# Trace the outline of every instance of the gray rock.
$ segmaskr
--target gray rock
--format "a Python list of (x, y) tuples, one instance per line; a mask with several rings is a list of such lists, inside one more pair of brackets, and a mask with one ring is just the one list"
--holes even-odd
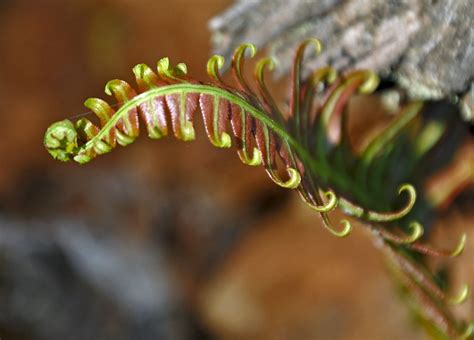
[(307, 54), (306, 71), (329, 64), (341, 70), (360, 68), (369, 68), (393, 78), (407, 93), (409, 97), (421, 99), (460, 98), (463, 104), (464, 116), (472, 120), (472, 88), (474, 73), (474, 7), (471, 0), (447, 0), (443, 1), (423, 0), (389, 1), (382, 0), (310, 1), (290, 0), (268, 1), (262, 0), (248, 1), (242, 0), (237, 2), (225, 12), (211, 20), (209, 26), (213, 34), (214, 52), (229, 58), (234, 48), (244, 42), (251, 42), (260, 47), (268, 47), (271, 55), (279, 61), (279, 75), (287, 73), (290, 67), (295, 46), (307, 37), (315, 37), (321, 40), (325, 47), (321, 55)]

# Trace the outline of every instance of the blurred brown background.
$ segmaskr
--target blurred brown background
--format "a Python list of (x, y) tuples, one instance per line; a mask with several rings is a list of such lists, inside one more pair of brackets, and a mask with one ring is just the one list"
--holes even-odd
[[(160, 57), (169, 56), (173, 63), (186, 62), (191, 75), (205, 80), (205, 65), (210, 52), (208, 20), (228, 6), (231, 1), (95, 0), (0, 0), (0, 128), (1, 142), (0, 193), (0, 336), (2, 340), (17, 339), (419, 339), (423, 338), (400, 299), (384, 265), (384, 260), (358, 227), (348, 239), (336, 239), (319, 227), (319, 219), (301, 203), (296, 194), (275, 187), (262, 171), (242, 165), (235, 153), (212, 148), (199, 127), (197, 142), (187, 144), (171, 139), (151, 141), (144, 137), (125, 149), (121, 148), (84, 166), (54, 162), (42, 146), (43, 133), (51, 122), (83, 113), (82, 101), (91, 96), (105, 97), (102, 86), (110, 79), (118, 78), (132, 81), (132, 66), (142, 61), (154, 67)], [(438, 223), (451, 225), (451, 240), (474, 218), (474, 211), (453, 207)], [(472, 269), (455, 275), (460, 279), (473, 281), (474, 234), (459, 264)], [(458, 308), (459, 314), (472, 316), (472, 302)]]

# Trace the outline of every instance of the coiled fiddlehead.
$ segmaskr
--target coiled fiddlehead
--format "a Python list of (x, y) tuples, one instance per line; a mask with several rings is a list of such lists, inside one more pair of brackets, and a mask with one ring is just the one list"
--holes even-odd
[[(124, 146), (131, 144), (138, 137), (140, 122), (145, 125), (149, 138), (158, 139), (172, 134), (183, 142), (195, 140), (194, 114), (201, 113), (208, 139), (215, 147), (228, 148), (233, 143), (242, 162), (252, 166), (262, 165), (270, 178), (279, 186), (297, 190), (303, 201), (312, 209), (319, 213), (326, 228), (335, 235), (341, 237), (348, 235), (352, 227), (348, 220), (343, 220), (341, 230), (333, 226), (328, 214), (339, 205), (346, 214), (358, 218), (382, 239), (388, 253), (412, 285), (416, 285), (429, 292), (433, 299), (460, 302), (467, 297), (467, 287), (462, 291), (461, 298), (449, 300), (430, 278), (415, 265), (406, 251), (411, 251), (434, 255), (458, 256), (466, 243), (464, 235), (454, 251), (438, 250), (418, 242), (423, 234), (423, 227), (417, 220), (410, 220), (407, 228), (395, 223), (404, 218), (409, 218), (417, 197), (415, 186), (399, 182), (399, 194), (408, 193), (407, 204), (391, 212), (387, 210), (396, 206), (392, 201), (379, 211), (372, 209), (378, 202), (373, 197), (370, 175), (373, 168), (384, 170), (392, 154), (388, 147), (422, 110), (422, 103), (410, 103), (388, 128), (372, 140), (358, 156), (350, 146), (346, 125), (347, 105), (353, 94), (370, 94), (377, 88), (379, 81), (376, 75), (369, 71), (356, 71), (339, 76), (334, 68), (328, 67), (316, 70), (305, 80), (302, 76), (302, 64), (305, 50), (312, 45), (319, 54), (322, 45), (315, 39), (308, 39), (298, 47), (293, 65), (290, 106), (286, 115), (281, 112), (265, 83), (264, 72), (274, 69), (275, 61), (266, 57), (258, 62), (255, 71), (255, 93), (243, 73), (247, 51), (252, 58), (257, 51), (253, 44), (245, 44), (237, 48), (230, 63), (237, 87), (226, 84), (219, 73), (224, 64), (224, 57), (214, 56), (209, 59), (206, 69), (213, 83), (204, 83), (188, 77), (186, 64), (181, 63), (172, 68), (168, 58), (159, 60), (156, 73), (145, 64), (138, 64), (133, 69), (137, 85), (137, 90), (123, 80), (113, 80), (107, 83), (104, 92), (115, 97), (118, 106), (116, 110), (104, 100), (93, 98), (86, 100), (85, 105), (98, 117), (98, 125), (84, 117), (74, 122), (65, 120), (52, 124), (46, 131), (44, 144), (53, 158), (63, 161), (73, 160), (82, 164), (114, 149), (117, 144)], [(282, 161), (287, 178), (281, 178), (277, 160)], [(403, 235), (393, 234), (394, 227), (410, 233)]]

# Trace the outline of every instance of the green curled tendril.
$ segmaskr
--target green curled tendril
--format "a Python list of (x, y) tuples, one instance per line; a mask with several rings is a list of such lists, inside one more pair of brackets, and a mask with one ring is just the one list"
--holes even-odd
[(415, 242), (421, 238), (422, 237), (424, 233), (424, 229), (422, 225), (420, 223), (416, 222), (412, 222), (409, 226), (411, 232), (405, 239), (404, 238), (402, 243), (405, 243), (410, 244)]
[(245, 53), (248, 49), (250, 52), (250, 58), (254, 57), (257, 51), (255, 44), (246, 43), (239, 46), (235, 51), (232, 60), (232, 69), (234, 73), (237, 82), (241, 90), (251, 94), (252, 92), (243, 75), (243, 70), (245, 57)]
[(271, 58), (267, 57), (259, 60), (255, 68), (255, 77), (257, 81), (259, 91), (262, 97), (267, 103), (276, 107), (274, 99), (271, 96), (265, 83), (264, 74), (265, 70), (271, 72), (275, 66), (275, 61)]
[(363, 218), (369, 221), (378, 222), (389, 222), (394, 221), (401, 218), (405, 216), (410, 212), (414, 205), (416, 201), (416, 189), (410, 184), (404, 184), (399, 187), (398, 193), (401, 194), (404, 192), (408, 192), (408, 201), (404, 207), (397, 211), (393, 212), (378, 212), (370, 210), (367, 210), (352, 203), (344, 199), (340, 199), (340, 205), (345, 212), (352, 216)]
[(347, 220), (343, 219), (340, 221), (343, 226), (342, 230), (338, 231), (336, 230), (330, 221), (326, 213), (321, 213), (322, 219), (323, 217), (324, 226), (327, 230), (335, 236), (341, 238), (348, 236), (351, 232), (352, 231), (352, 227), (351, 223)]
[(248, 157), (248, 155), (240, 150), (238, 152), (239, 157), (244, 164), (251, 166), (257, 166), (261, 164), (262, 164), (262, 156), (261, 152), (258, 148), (254, 147), (252, 151), (252, 158)]
[(455, 297), (449, 298), (447, 300), (448, 303), (452, 305), (459, 305), (465, 302), (467, 299), (469, 295), (470, 291), (469, 285), (468, 284), (464, 284), (461, 289), (461, 290)]
[(270, 93), (265, 83), (264, 74), (266, 70), (270, 72), (275, 68), (276, 62), (274, 58), (266, 57), (259, 60), (255, 68), (255, 78), (257, 82), (257, 88), (264, 104), (269, 111), (270, 112), (275, 115), (277, 120), (280, 124), (284, 123), (285, 118), (279, 109), (274, 99)]
[(338, 200), (335, 193), (330, 190), (323, 193), (328, 200), (327, 203), (324, 204), (322, 199), (319, 193), (315, 193), (314, 199), (305, 192), (303, 191), (299, 191), (300, 196), (304, 203), (308, 206), (313, 210), (319, 213), (322, 218), (323, 225), (329, 232), (335, 236), (340, 238), (348, 236), (352, 230), (352, 224), (347, 220), (344, 219), (340, 221), (343, 225), (342, 230), (338, 231), (332, 224), (327, 213), (335, 209), (338, 203)]
[(159, 79), (155, 73), (145, 64), (138, 64), (134, 66), (132, 70), (137, 80), (141, 81), (142, 82), (142, 86), (147, 89), (155, 88), (157, 87), (156, 83), (160, 80)]
[(460, 238), (457, 244), (453, 250), (437, 249), (431, 246), (423, 244), (415, 243), (409, 245), (409, 248), (423, 254), (439, 257), (449, 257), (454, 258), (460, 256), (464, 250), (467, 239), (467, 234), (463, 233)]
[(209, 76), (217, 85), (226, 86), (222, 79), (220, 72), (220, 69), (224, 66), (225, 62), (225, 60), (223, 56), (219, 55), (214, 55), (208, 60), (207, 67), (207, 72)]
[(267, 172), (270, 178), (278, 185), (284, 188), (290, 189), (294, 189), (298, 187), (301, 181), (301, 176), (298, 171), (290, 167), (286, 169), (289, 177), (290, 178), (286, 181), (281, 180), (278, 176), (274, 171), (270, 169), (266, 169)]
[(332, 117), (338, 114), (350, 98), (350, 96), (354, 91), (358, 91), (361, 94), (370, 94), (376, 89), (379, 83), (379, 77), (372, 71), (365, 70), (363, 71), (355, 71), (347, 75), (342, 83), (335, 88), (331, 95), (323, 106), (320, 118), (321, 124), (327, 128)]
[(462, 254), (465, 248), (466, 240), (467, 242), (467, 237), (466, 233), (463, 233), (461, 236), (460, 240), (457, 245), (454, 249), (449, 255), (451, 257), (457, 257)]
[(177, 64), (174, 68), (172, 68), (168, 57), (164, 57), (159, 60), (157, 64), (157, 70), (159, 75), (164, 78), (167, 79), (175, 81), (181, 81), (180, 76), (183, 76), (187, 74), (187, 66), (185, 63), (181, 63)]
[(322, 49), (322, 45), (319, 40), (314, 38), (310, 38), (302, 42), (297, 49), (293, 63), (292, 74), (292, 84), (291, 86), (292, 90), (292, 94), (290, 100), (290, 111), (289, 116), (294, 118), (294, 128), (297, 134), (298, 138), (301, 138), (303, 127), (301, 123), (305, 119), (302, 115), (302, 111), (300, 107), (300, 96), (302, 80), (302, 62), (304, 57), (304, 53), (306, 49), (309, 45), (313, 45), (315, 49), (316, 54), (319, 55)]
[(424, 229), (422, 225), (418, 222), (411, 222), (409, 225), (410, 233), (404, 236), (395, 235), (390, 232), (384, 228), (374, 227), (377, 233), (378, 233), (386, 240), (393, 242), (397, 244), (411, 244), (417, 241), (422, 237), (424, 233)]
[(264, 57), (258, 61), (256, 66), (255, 69), (255, 75), (259, 83), (262, 87), (266, 87), (264, 80), (264, 74), (265, 70), (269, 71), (270, 72), (274, 70), (276, 63), (275, 59), (270, 57)]
[(211, 136), (210, 140), (213, 145), (217, 147), (224, 148), (229, 148), (231, 145), (231, 138), (229, 134), (224, 131), (224, 133), (223, 131), (219, 137), (218, 128), (218, 124), (220, 116), (220, 112), (219, 111), (220, 109), (219, 104), (220, 106), (220, 101), (219, 97), (215, 96), (214, 95), (213, 112), (212, 116), (213, 124), (213, 128), (214, 132), (213, 136)]
[(380, 82), (380, 79), (377, 74), (371, 71), (359, 70), (361, 71), (356, 71), (351, 73), (349, 78), (357, 78), (359, 77), (363, 79), (362, 85), (361, 83), (358, 88), (358, 92), (361, 94), (370, 94), (375, 91), (378, 86)]
[(310, 82), (314, 88), (316, 86), (322, 81), (324, 81), (330, 84), (334, 83), (336, 81), (338, 74), (336, 70), (332, 67), (328, 66), (329, 67), (325, 67), (315, 70), (317, 71), (314, 71), (310, 78)]
[(327, 199), (327, 203), (326, 203), (322, 205), (316, 205), (311, 203), (306, 197), (302, 196), (303, 201), (313, 210), (317, 212), (323, 213), (327, 213), (332, 211), (337, 207), (338, 201), (337, 197), (333, 191), (330, 190), (324, 193)]
[(47, 149), (53, 158), (60, 161), (65, 162), (71, 160), (74, 155), (75, 155), (78, 144), (77, 138), (78, 138), (76, 130), (73, 123), (69, 120), (64, 120), (55, 123), (49, 126), (45, 134), (44, 140), (44, 144)]

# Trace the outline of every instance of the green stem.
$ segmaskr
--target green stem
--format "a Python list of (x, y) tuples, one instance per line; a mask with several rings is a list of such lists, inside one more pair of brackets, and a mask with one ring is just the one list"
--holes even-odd
[[(87, 150), (93, 147), (97, 141), (101, 140), (108, 134), (110, 129), (116, 125), (120, 119), (132, 109), (149, 100), (155, 97), (177, 94), (183, 94), (194, 93), (211, 95), (223, 98), (241, 107), (244, 112), (248, 112), (251, 116), (265, 124), (269, 128), (276, 134), (289, 144), (293, 150), (297, 153), (303, 162), (310, 167), (310, 171), (318, 177), (326, 179), (329, 183), (333, 182), (339, 185), (343, 189), (347, 189), (349, 184), (349, 179), (334, 171), (330, 171), (327, 165), (322, 163), (310, 155), (306, 149), (295, 139), (288, 134), (285, 129), (272, 119), (263, 111), (248, 103), (246, 99), (230, 92), (210, 85), (181, 83), (164, 87), (154, 88), (140, 94), (131, 99), (123, 104), (120, 108), (102, 128), (97, 135), (80, 148), (79, 152)], [(350, 187), (356, 197), (365, 196), (363, 191), (359, 188)]]

